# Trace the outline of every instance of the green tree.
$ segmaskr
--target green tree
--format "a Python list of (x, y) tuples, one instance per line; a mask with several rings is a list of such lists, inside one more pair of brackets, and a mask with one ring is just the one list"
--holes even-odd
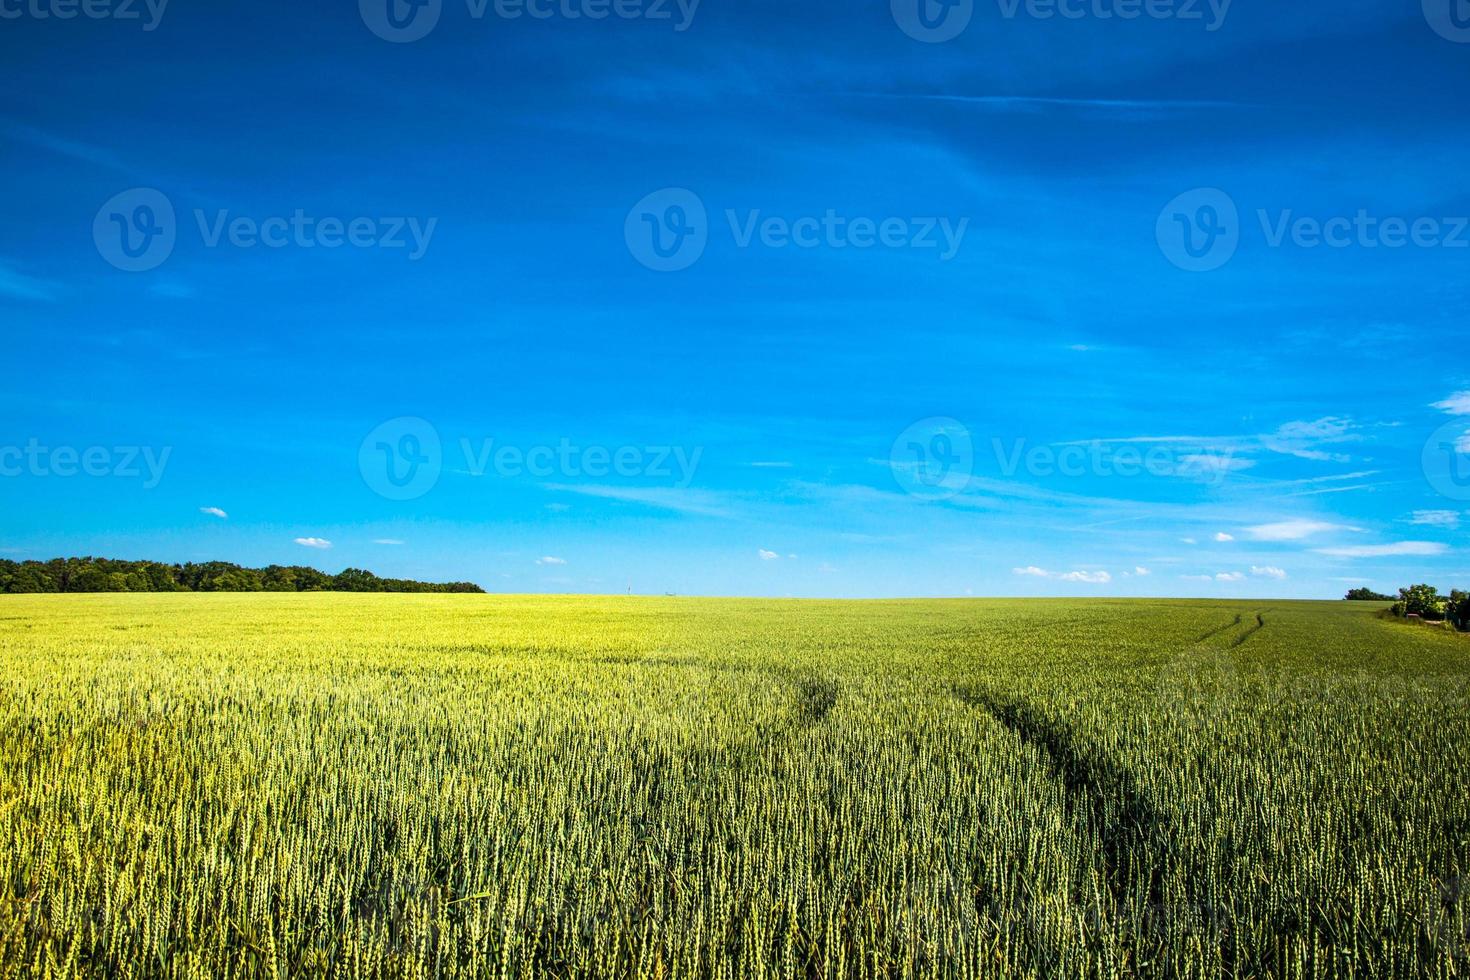
[(1435, 587), (1423, 584), (1400, 589), (1399, 602), (1395, 607), (1402, 606), (1403, 611), (1400, 615), (1416, 615), (1426, 620), (1440, 620), (1444, 618), (1445, 606), (1445, 599), (1439, 595)]
[(1470, 631), (1470, 593), (1460, 590), (1453, 590), (1445, 603), (1445, 616), (1456, 629), (1462, 631)]

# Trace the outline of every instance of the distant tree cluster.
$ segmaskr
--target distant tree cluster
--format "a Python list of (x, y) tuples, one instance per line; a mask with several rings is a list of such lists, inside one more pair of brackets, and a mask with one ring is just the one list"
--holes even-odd
[(1400, 590), (1398, 599), (1391, 608), (1392, 614), (1399, 617), (1412, 617), (1428, 622), (1447, 622), (1460, 631), (1470, 631), (1470, 593), (1453, 589), (1448, 596), (1441, 596), (1435, 586), (1420, 584)]
[(273, 565), (259, 570), (224, 562), (173, 564), (86, 557), (19, 562), (0, 560), (0, 593), (192, 592), (312, 592), (319, 591), (405, 593), (482, 593), (480, 586), (464, 582), (437, 584), (401, 579), (380, 578), (367, 570), (349, 568), (334, 576), (309, 567)]
[(1356, 588), (1351, 590), (1346, 594), (1345, 599), (1349, 601), (1363, 601), (1386, 602), (1393, 601), (1394, 597), (1385, 594), (1379, 593), (1367, 588)]

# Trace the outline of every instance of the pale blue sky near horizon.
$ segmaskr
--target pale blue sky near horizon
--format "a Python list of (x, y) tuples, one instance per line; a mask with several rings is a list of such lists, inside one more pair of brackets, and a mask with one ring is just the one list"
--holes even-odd
[(1462, 356), (1469, 285), (1470, 12), (1463, 0), (1359, 0), (1325, 9), (1161, 0), (1133, 19), (1128, 0), (819, 3), (539, 0), (221, 4), (95, 2), (94, 16), (58, 17), (63, 0), (0, 0), (0, 42), (12, 94), (0, 112), (0, 302), (6, 383), (0, 394), (0, 558), (73, 555), (366, 567), (384, 575), (477, 582), (490, 591), (864, 597), (973, 595), (1335, 597), (1354, 585), (1470, 587), (1470, 370)]

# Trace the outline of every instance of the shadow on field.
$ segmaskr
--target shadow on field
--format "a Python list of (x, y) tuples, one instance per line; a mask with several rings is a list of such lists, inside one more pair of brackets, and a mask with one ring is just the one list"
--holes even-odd
[[(1164, 819), (1129, 771), (1083, 750), (1083, 742), (1065, 722), (1048, 718), (1024, 701), (1005, 698), (984, 689), (961, 686), (954, 689), (955, 696), (965, 704), (986, 712), (1041, 753), (1052, 776), (1064, 786), (1068, 815), (1092, 828), (1096, 835), (1104, 875), (1114, 907), (1120, 911), (1136, 897), (1146, 894), (1148, 909), (1164, 909), (1162, 870), (1155, 861), (1168, 851)], [(1135, 943), (1153, 938), (1134, 934)]]
[(1256, 613), (1256, 624), (1238, 636), (1232, 643), (1232, 647), (1240, 647), (1254, 636), (1258, 632), (1266, 626), (1266, 622), (1262, 613)]
[(834, 706), (839, 695), (839, 685), (834, 679), (807, 677), (798, 681), (796, 688), (798, 701), (797, 706), (798, 715), (803, 725), (809, 726), (823, 722)]
[(1243, 615), (1237, 614), (1231, 622), (1222, 625), (1206, 632), (1196, 638), (1195, 643), (1201, 643), (1217, 635), (1242, 624)]

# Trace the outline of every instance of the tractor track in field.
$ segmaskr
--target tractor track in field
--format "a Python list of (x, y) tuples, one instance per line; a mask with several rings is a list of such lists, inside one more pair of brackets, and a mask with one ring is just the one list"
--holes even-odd
[(1208, 631), (1196, 638), (1196, 643), (1202, 643), (1224, 632), (1242, 624), (1243, 616), (1238, 613), (1233, 620), (1220, 626)]
[(985, 712), (1041, 754), (1051, 775), (1063, 786), (1068, 816), (1079, 817), (1096, 831), (1106, 883), (1115, 909), (1122, 907), (1124, 897), (1135, 892), (1138, 877), (1147, 876), (1150, 909), (1161, 909), (1164, 904), (1162, 881), (1149, 856), (1167, 850), (1163, 839), (1164, 822), (1157, 808), (1129, 770), (1083, 750), (1081, 740), (1065, 722), (1048, 718), (1023, 701), (1002, 698), (993, 693), (973, 688), (955, 688), (954, 693), (963, 703)]
[(1239, 648), (1253, 637), (1267, 625), (1263, 613), (1257, 613), (1255, 616), (1256, 623), (1238, 636), (1235, 639), (1231, 644), (1232, 648)]

